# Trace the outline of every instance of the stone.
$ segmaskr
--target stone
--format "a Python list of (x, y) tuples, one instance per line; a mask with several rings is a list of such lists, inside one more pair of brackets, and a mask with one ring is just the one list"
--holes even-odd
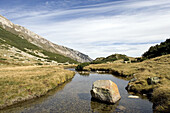
[(94, 82), (92, 88), (91, 92), (92, 98), (94, 98), (100, 101), (113, 104), (117, 102), (119, 100), (120, 100), (121, 97), (117, 86), (115, 83), (110, 80), (98, 80)]
[(128, 82), (131, 83), (129, 82), (133, 82), (137, 81), (137, 78), (133, 78)]
[(156, 84), (160, 82), (160, 78), (158, 77), (149, 77), (147, 80), (147, 82), (149, 85)]
[(139, 98), (139, 96), (131, 95), (129, 95), (128, 98)]
[(99, 70), (95, 71), (99, 74), (104, 74), (108, 72), (106, 71), (97, 71)]
[(130, 83), (129, 85), (130, 81), (127, 86), (124, 88), (129, 91), (131, 90), (131, 86)]
[(78, 73), (81, 75), (89, 75), (91, 73), (87, 71), (79, 71)]
[(120, 105), (116, 108), (120, 111), (125, 111), (126, 109), (124, 106)]

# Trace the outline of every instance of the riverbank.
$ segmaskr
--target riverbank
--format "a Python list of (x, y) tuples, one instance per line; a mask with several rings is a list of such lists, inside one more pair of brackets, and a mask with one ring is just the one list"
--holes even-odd
[[(127, 89), (132, 92), (144, 94), (152, 96), (150, 98), (154, 105), (153, 107), (156, 111), (161, 112), (167, 112), (170, 110), (169, 106), (170, 106), (170, 63), (170, 55), (165, 55), (160, 57), (159, 57), (148, 60), (138, 63), (131, 63), (127, 64), (119, 63), (112, 63), (96, 64), (92, 64), (88, 66), (85, 67), (84, 70), (93, 71), (105, 71), (113, 74), (119, 76), (129, 78), (133, 78), (128, 84)], [(152, 81), (150, 84), (148, 81), (149, 79), (153, 80), (151, 79), (156, 78), (157, 78), (157, 82)]]
[[(53, 90), (48, 92), (45, 96), (18, 104), (6, 108), (6, 109), (2, 110), (3, 113), (12, 113), (10, 112), (19, 113), (56, 113), (56, 111), (59, 113), (66, 113), (79, 113), (84, 112), (82, 113), (91, 112), (89, 113), (96, 112), (101, 113), (108, 112), (112, 113), (114, 112), (118, 112), (125, 113), (123, 112), (130, 113), (134, 113), (138, 112), (145, 113), (152, 113), (152, 106), (153, 104), (148, 99), (140, 98), (135, 99), (133, 98), (129, 98), (129, 95), (132, 95), (128, 93), (127, 92), (125, 88), (127, 86), (128, 82), (128, 81), (122, 79), (116, 76), (114, 76), (110, 74), (105, 74), (91, 73), (87, 76), (81, 75), (76, 71), (74, 78), (63, 84), (58, 86), (58, 87)], [(110, 80), (116, 83), (119, 88), (119, 92), (120, 92), (122, 99), (121, 97), (120, 101), (113, 105), (111, 104), (107, 104), (96, 101), (93, 99), (91, 99), (91, 96), (90, 91), (92, 87), (92, 84), (97, 80), (101, 80), (103, 79)], [(74, 71), (73, 67), (72, 69), (68, 69)]]
[(59, 85), (74, 77), (75, 74), (76, 73), (65, 69), (58, 66), (12, 66), (14, 67), (9, 66), (3, 67), (1, 65), (0, 72), (0, 109), (2, 109), (6, 107), (17, 103), (35, 98), (40, 97), (44, 95), (51, 90), (55, 88)]

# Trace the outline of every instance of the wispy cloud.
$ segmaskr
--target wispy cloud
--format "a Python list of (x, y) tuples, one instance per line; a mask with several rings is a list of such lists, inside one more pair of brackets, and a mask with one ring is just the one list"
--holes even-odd
[[(24, 9), (23, 5), (21, 9), (13, 9), (13, 12), (9, 9), (0, 9), (0, 13), (1, 13), (15, 23), (22, 25), (26, 27), (47, 39), (55, 43), (69, 47), (80, 51), (87, 54), (93, 58), (100, 56), (105, 56), (116, 53), (121, 53), (126, 54), (130, 56), (139, 56), (145, 51), (152, 45), (159, 43), (169, 37), (170, 35), (169, 31), (170, 27), (169, 17), (170, 19), (170, 1), (166, 0), (131, 0), (111, 2), (101, 2), (100, 0), (96, 3), (87, 1), (85, 3), (81, 0), (76, 3), (72, 2), (67, 3), (67, 1), (63, 2), (46, 1), (42, 3), (36, 7), (30, 10)], [(63, 6), (62, 8), (58, 6)]]

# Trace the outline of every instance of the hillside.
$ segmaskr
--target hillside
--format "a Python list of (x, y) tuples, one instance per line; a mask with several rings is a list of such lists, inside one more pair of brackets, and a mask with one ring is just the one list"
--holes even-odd
[[(57, 53), (58, 57), (60, 55), (67, 57), (68, 57), (79, 62), (88, 62), (92, 61), (92, 59), (86, 55), (82, 53), (66, 47), (55, 44), (34, 33), (31, 31), (19, 25), (14, 24), (10, 21), (4, 17), (0, 15), (0, 27), (11, 33), (12, 33), (21, 38), (26, 40), (31, 43), (32, 43), (32, 45), (31, 50), (33, 46), (33, 45), (37, 47), (41, 48), (45, 51), (47, 51), (45, 52), (52, 55), (50, 56), (53, 56), (55, 52), (56, 55)], [(52, 54), (50, 53), (54, 53), (53, 54)]]
[(126, 63), (137, 62), (137, 59), (132, 57), (129, 57), (125, 55), (121, 54), (113, 54), (109, 56), (105, 58), (106, 57), (99, 57), (94, 60), (91, 62), (87, 62), (79, 64), (76, 68), (77, 71), (83, 71), (83, 69), (84, 67), (90, 65), (91, 64), (95, 64), (110, 63)]
[(127, 55), (118, 54), (114, 54), (112, 55), (111, 55), (105, 58), (106, 57), (101, 57), (97, 58), (93, 61), (90, 63), (95, 64), (97, 64), (109, 62), (113, 62), (119, 60), (124, 61), (128, 61), (130, 57), (126, 56)]
[[(66, 57), (62, 55), (50, 52), (43, 49), (29, 42), (25, 39), (18, 36), (12, 33), (7, 31), (0, 27), (0, 38), (1, 60), (3, 60), (5, 63), (5, 58), (9, 63), (10, 59), (13, 59), (16, 63), (16, 60), (20, 61), (24, 61), (24, 64), (27, 60), (28, 61), (32, 60), (30, 59), (39, 60), (37, 63), (41, 61), (46, 62), (48, 61), (49, 62), (55, 61), (59, 63), (67, 63), (65, 62), (73, 63), (77, 63), (77, 61), (75, 61), (72, 59), (68, 57)], [(26, 56), (28, 57), (23, 57)]]
[(146, 51), (143, 55), (143, 57), (147, 59), (148, 58), (152, 58), (163, 55), (170, 54), (170, 39), (167, 39), (166, 41), (159, 44), (160, 45), (151, 46), (148, 51)]

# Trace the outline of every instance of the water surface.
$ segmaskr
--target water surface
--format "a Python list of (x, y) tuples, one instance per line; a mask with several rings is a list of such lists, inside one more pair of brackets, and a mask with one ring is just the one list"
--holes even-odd
[[(77, 73), (76, 73), (75, 77), (71, 80), (60, 86), (54, 90), (50, 92), (45, 96), (37, 99), (32, 100), (22, 103), (16, 105), (2, 111), (3, 112), (25, 113), (82, 113), (80, 112), (86, 113), (90, 112), (99, 113), (119, 113), (152, 113), (152, 103), (146, 99), (142, 99), (140, 98), (136, 99), (128, 98), (129, 95), (125, 88), (127, 85), (128, 81), (118, 78), (110, 74), (102, 74), (92, 73), (88, 76), (83, 76)], [(120, 92), (121, 98), (121, 100), (117, 103), (113, 105), (109, 105), (102, 103), (96, 101), (91, 99), (90, 91), (92, 87), (93, 82), (97, 80), (111, 80), (117, 84)]]

